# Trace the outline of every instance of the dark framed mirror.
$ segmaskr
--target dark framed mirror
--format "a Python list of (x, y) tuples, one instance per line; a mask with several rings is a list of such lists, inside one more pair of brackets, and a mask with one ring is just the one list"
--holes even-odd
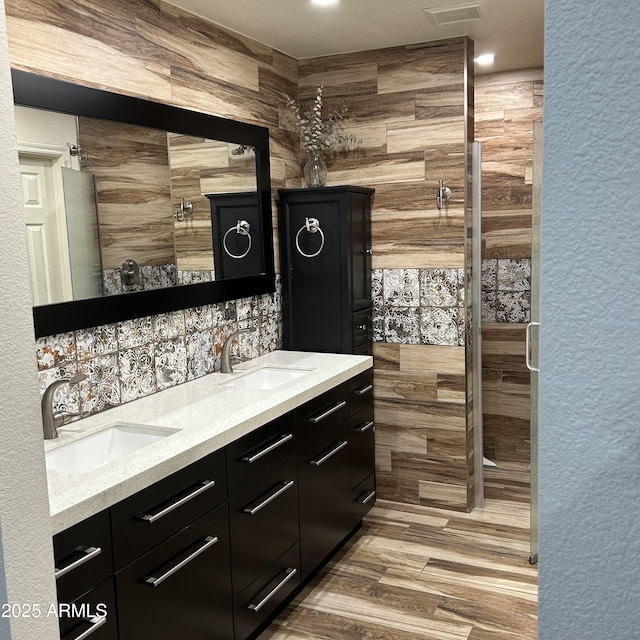
[[(67, 244), (61, 270), (68, 270), (66, 294), (50, 294), (45, 281), (42, 303), (34, 293), (34, 324), (37, 337), (270, 292), (275, 288), (269, 156), (269, 133), (267, 128), (12, 70), (26, 219), (34, 213), (33, 232), (29, 232), (30, 274), (33, 292), (50, 268), (41, 264), (50, 253), (41, 249), (42, 226), (37, 216), (43, 178), (40, 169), (29, 164), (34, 158), (59, 155), (60, 188), (53, 184), (50, 200), (58, 202), (65, 224), (56, 232)], [(21, 122), (27, 121), (34, 131), (70, 131), (63, 145), (20, 140)], [(214, 203), (233, 202), (232, 213), (222, 217)]]

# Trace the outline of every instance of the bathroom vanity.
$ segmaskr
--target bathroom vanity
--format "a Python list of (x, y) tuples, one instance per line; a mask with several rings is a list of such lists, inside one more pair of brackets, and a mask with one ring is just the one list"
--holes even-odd
[(274, 352), (237, 367), (234, 375), (213, 374), (97, 415), (60, 430), (59, 442), (46, 443), (47, 454), (115, 424), (166, 430), (165, 437), (108, 464), (81, 474), (48, 470), (59, 602), (76, 604), (69, 617), (61, 619), (62, 638), (127, 639), (151, 637), (157, 640), (254, 638), (359, 525), (375, 499), (372, 382), (372, 362), (369, 356), (291, 352)]

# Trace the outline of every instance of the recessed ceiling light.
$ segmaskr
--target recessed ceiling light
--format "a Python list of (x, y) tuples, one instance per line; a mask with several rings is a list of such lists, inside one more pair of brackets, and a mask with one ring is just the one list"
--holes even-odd
[(325, 6), (336, 4), (338, 0), (311, 0), (311, 3), (316, 5)]
[(495, 60), (495, 54), (490, 53), (486, 53), (480, 55), (474, 59), (476, 63), (482, 66), (487, 66), (493, 64)]

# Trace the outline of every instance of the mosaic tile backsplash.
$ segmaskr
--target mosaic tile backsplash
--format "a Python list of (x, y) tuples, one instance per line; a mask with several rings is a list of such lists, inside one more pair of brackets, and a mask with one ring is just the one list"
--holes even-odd
[(89, 378), (78, 386), (63, 385), (54, 395), (54, 412), (59, 413), (95, 413), (168, 388), (219, 370), (223, 340), (238, 328), (252, 324), (257, 325), (258, 331), (240, 336), (232, 346), (232, 355), (250, 359), (282, 347), (281, 286), (278, 278), (275, 293), (137, 319), (41, 338), (36, 343), (38, 373), (41, 393), (58, 377), (77, 372), (85, 373)]
[(415, 268), (377, 269), (372, 271), (373, 337), (374, 342), (461, 346), (465, 345), (464, 268), (421, 269)]
[(493, 323), (527, 323), (530, 319), (531, 259), (492, 259), (482, 261), (482, 321)]

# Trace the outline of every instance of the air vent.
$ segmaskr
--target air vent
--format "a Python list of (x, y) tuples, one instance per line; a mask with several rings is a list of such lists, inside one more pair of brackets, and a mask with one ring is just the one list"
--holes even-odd
[(440, 26), (467, 21), (481, 19), (486, 15), (480, 3), (469, 3), (461, 5), (454, 5), (445, 7), (431, 8), (425, 8), (424, 12), (433, 24)]

